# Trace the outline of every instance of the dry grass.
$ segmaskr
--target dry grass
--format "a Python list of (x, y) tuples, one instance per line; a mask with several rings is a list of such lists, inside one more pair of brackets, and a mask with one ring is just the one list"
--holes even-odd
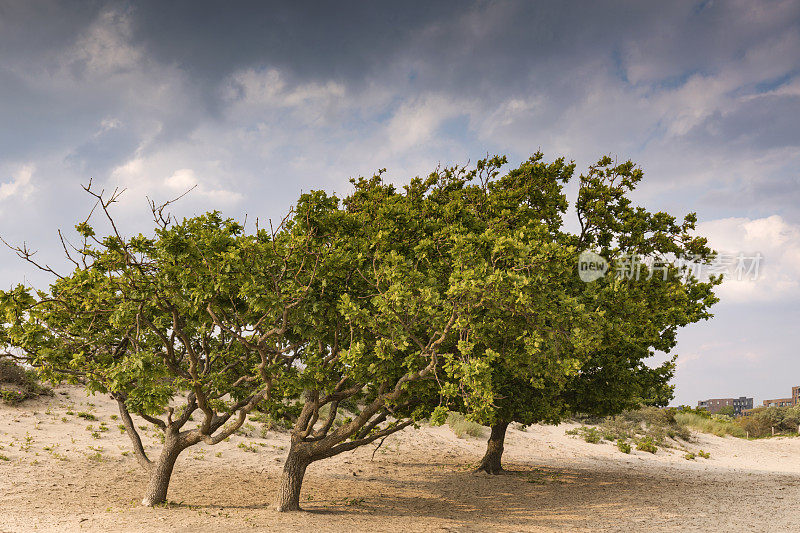
[(466, 435), (473, 437), (483, 437), (485, 433), (484, 426), (465, 418), (462, 414), (454, 412), (449, 412), (447, 420), (447, 424), (451, 428), (458, 438), (462, 438)]
[(744, 429), (733, 422), (719, 419), (708, 418), (692, 413), (685, 412), (683, 413), (676, 413), (675, 418), (676, 422), (681, 425), (700, 432), (712, 434), (722, 437), (729, 435), (741, 438), (747, 437)]

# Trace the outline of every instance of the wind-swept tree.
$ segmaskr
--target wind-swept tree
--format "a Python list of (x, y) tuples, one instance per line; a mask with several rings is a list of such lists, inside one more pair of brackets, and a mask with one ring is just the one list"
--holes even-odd
[(297, 510), (303, 477), (309, 464), (381, 439), (428, 416), (438, 394), (437, 374), (448, 354), (443, 353), (459, 313), (460, 296), (451, 290), (451, 275), (460, 267), (458, 258), (452, 254), (455, 242), (464, 229), (452, 221), (448, 210), (464, 208), (459, 190), (465, 182), (461, 176), (435, 174), (425, 180), (416, 179), (401, 191), (377, 177), (354, 181), (355, 191), (342, 202), (321, 192), (303, 196), (296, 210), (314, 227), (317, 235), (329, 235), (333, 246), (322, 262), (311, 292), (315, 297), (306, 301), (307, 323), (294, 331), (293, 339), (305, 346), (299, 378), (302, 409), (291, 432), (291, 445), (281, 481), (277, 504), (280, 511)]
[[(69, 255), (75, 268), (64, 276), (49, 267), (41, 266), (56, 277), (48, 291), (36, 291), (20, 286), (0, 294), (0, 310), (4, 319), (0, 340), (53, 381), (82, 381), (89, 392), (107, 393), (117, 400), (121, 417), (139, 463), (148, 471), (149, 481), (142, 503), (149, 506), (165, 501), (171, 472), (180, 453), (195, 443), (218, 444), (238, 429), (255, 405), (269, 401), (280, 402), (287, 380), (293, 373), (293, 354), (297, 348), (289, 341), (289, 332), (299, 319), (295, 310), (307, 296), (322, 250), (312, 249), (309, 239), (261, 229), (248, 236), (241, 225), (214, 212), (178, 223), (153, 204), (156, 226), (155, 236), (122, 237), (108, 209), (118, 198), (116, 191), (109, 199), (89, 188), (114, 231), (101, 240), (87, 221), (76, 226), (84, 243)], [(131, 414), (141, 417), (163, 433), (164, 441), (157, 459), (149, 458)], [(16, 251), (31, 263), (37, 264), (25, 246)]]
[[(677, 328), (711, 316), (707, 309), (716, 301), (712, 290), (718, 279), (703, 282), (687, 274), (680, 261), (688, 256), (701, 263), (713, 257), (703, 238), (693, 235), (695, 216), (690, 213), (681, 223), (665, 212), (652, 213), (631, 203), (630, 194), (643, 175), (630, 161), (616, 166), (606, 157), (582, 176), (575, 208), (580, 226), (579, 234), (564, 230), (562, 218), (569, 208), (562, 188), (571, 179), (574, 167), (559, 160), (545, 165), (539, 152), (521, 166), (500, 178), (481, 184), (482, 199), (473, 201), (483, 215), (487, 229), (483, 238), (492, 244), (476, 250), (470, 255), (484, 274), (474, 292), (475, 303), (462, 321), (462, 335), (470, 339), (469, 354), (486, 362), (479, 387), (473, 391), (463, 385), (470, 383), (458, 368), (450, 374), (462, 388), (449, 391), (469, 417), (492, 426), (486, 453), (477, 470), (500, 474), (504, 439), (509, 423), (555, 422), (572, 413), (614, 414), (648, 398), (657, 403), (668, 400), (673, 361), (652, 369), (644, 362), (657, 351), (669, 352), (675, 345)], [(577, 273), (578, 253), (590, 249), (609, 259), (611, 273), (594, 281), (582, 282)], [(649, 255), (661, 262), (651, 269), (638, 261)], [(526, 252), (515, 257), (501, 243), (509, 243)], [(550, 250), (550, 257), (545, 254), (537, 264), (538, 252)]]

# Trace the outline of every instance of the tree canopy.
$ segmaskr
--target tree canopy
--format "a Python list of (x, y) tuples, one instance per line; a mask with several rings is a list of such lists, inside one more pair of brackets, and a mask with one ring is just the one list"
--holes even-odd
[[(306, 468), (315, 462), (378, 440), (426, 419), (440, 421), (452, 408), (493, 428), (482, 470), (499, 473), (505, 430), (509, 423), (555, 422), (572, 413), (613, 414), (640, 402), (664, 403), (671, 395), (672, 360), (653, 368), (644, 362), (657, 351), (668, 352), (675, 346), (678, 328), (708, 317), (718, 279), (702, 281), (690, 276), (682, 258), (705, 262), (714, 254), (694, 232), (694, 214), (682, 219), (633, 205), (630, 195), (644, 174), (631, 162), (616, 164), (605, 157), (579, 177), (577, 199), (570, 205), (566, 191), (576, 167), (562, 158), (549, 163), (540, 152), (504, 174), (505, 157), (485, 158), (472, 167), (443, 167), (398, 189), (379, 174), (352, 180), (352, 192), (343, 199), (320, 190), (303, 194), (276, 228), (247, 227), (216, 212), (177, 221), (153, 203), (154, 235), (122, 236), (110, 211), (119, 193), (107, 197), (88, 186), (110, 228), (109, 236), (98, 238), (91, 218), (75, 226), (83, 243), (65, 250), (73, 268), (65, 275), (38, 264), (25, 246), (15, 249), (22, 258), (54, 275), (48, 291), (19, 286), (0, 293), (0, 341), (53, 380), (81, 381), (90, 391), (114, 396), (138, 459), (151, 475), (144, 501), (149, 506), (164, 501), (175, 460), (189, 445), (218, 443), (238, 429), (252, 410), (294, 410), (290, 445), (277, 500), (279, 510), (297, 510)], [(155, 462), (146, 455), (131, 415), (142, 417), (165, 433), (164, 446)], [(578, 276), (579, 257), (588, 249), (606, 261), (609, 271), (590, 282)], [(658, 265), (639, 264), (641, 256), (656, 257)]]

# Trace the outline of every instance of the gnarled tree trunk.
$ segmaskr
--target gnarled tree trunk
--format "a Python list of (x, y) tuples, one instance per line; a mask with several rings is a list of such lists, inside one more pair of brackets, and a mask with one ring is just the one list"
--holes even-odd
[(179, 455), (186, 446), (181, 443), (177, 437), (168, 433), (165, 438), (165, 442), (160, 455), (150, 468), (150, 476), (143, 500), (142, 504), (149, 507), (157, 505), (165, 502), (172, 472)]
[(491, 427), (491, 434), (487, 444), (487, 450), (478, 467), (475, 472), (485, 472), (493, 475), (502, 473), (504, 471), (501, 464), (502, 455), (504, 448), (504, 440), (509, 422), (499, 422)]
[(307, 467), (313, 460), (307, 452), (296, 445), (292, 445), (281, 476), (278, 494), (277, 509), (282, 512), (287, 511), (299, 511), (300, 507), (299, 503), (301, 490), (304, 477)]

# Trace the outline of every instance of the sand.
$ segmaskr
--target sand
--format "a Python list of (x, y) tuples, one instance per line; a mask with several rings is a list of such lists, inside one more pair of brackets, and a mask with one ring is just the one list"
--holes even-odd
[[(777, 438), (753, 441), (696, 434), (686, 448), (710, 452), (710, 459), (685, 460), (683, 450), (660, 450), (655, 455), (637, 450), (626, 456), (609, 443), (591, 444), (564, 434), (574, 424), (509, 429), (504, 460), (509, 475), (491, 476), (470, 472), (484, 451), (485, 439), (457, 438), (447, 426), (409, 429), (391, 437), (376, 451), (374, 445), (313, 464), (308, 470), (301, 499), (304, 513), (278, 513), (271, 506), (289, 440), (286, 433), (270, 432), (262, 437), (257, 427), (216, 446), (200, 446), (186, 450), (178, 462), (165, 508), (147, 509), (138, 504), (147, 477), (133, 458), (127, 437), (119, 431), (114, 403), (101, 396), (88, 397), (78, 388), (60, 388), (52, 398), (44, 398), (16, 407), (0, 406), (0, 457), (0, 497), (0, 532), (47, 531), (306, 531), (718, 531), (722, 530), (781, 531), (800, 530), (800, 438)], [(148, 449), (158, 449), (154, 432), (147, 432)], [(93, 422), (76, 416), (88, 411), (99, 419)], [(97, 431), (102, 421), (109, 431)]]

